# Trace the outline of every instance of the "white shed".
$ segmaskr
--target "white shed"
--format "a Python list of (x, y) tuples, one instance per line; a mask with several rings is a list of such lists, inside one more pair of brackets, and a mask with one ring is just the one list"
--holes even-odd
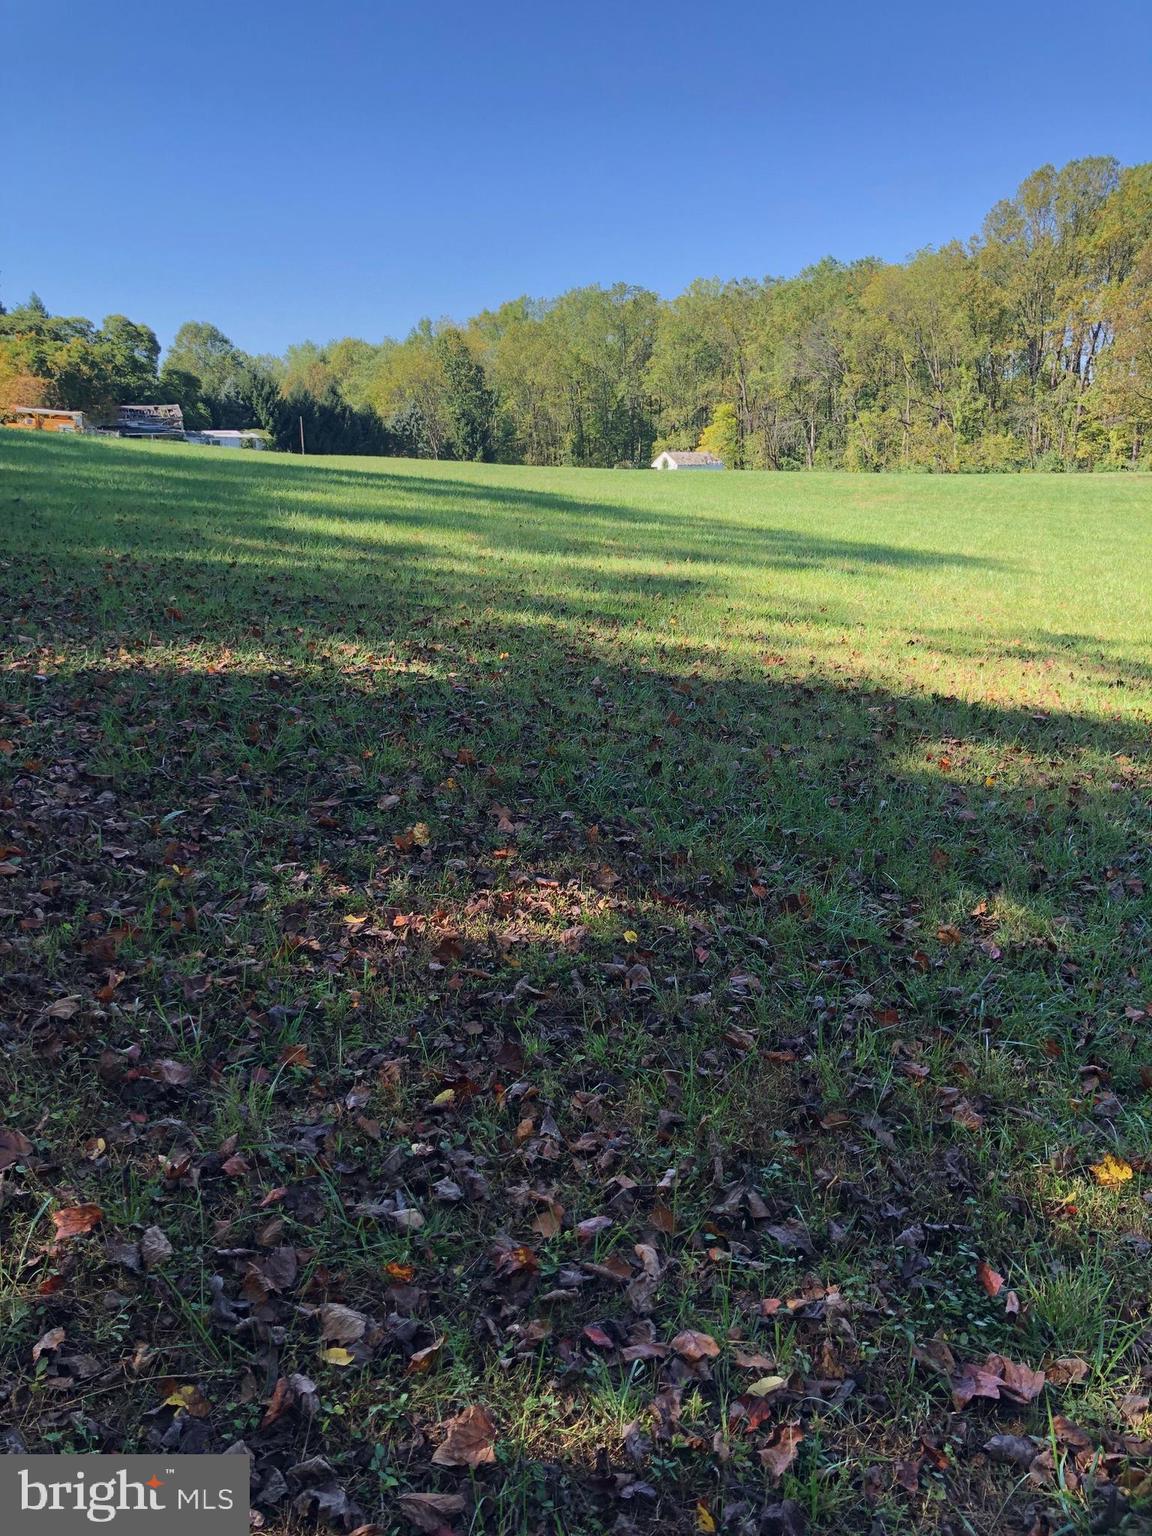
[(679, 451), (665, 450), (653, 461), (651, 467), (657, 470), (675, 470), (680, 469), (703, 470), (723, 470), (725, 466), (722, 460), (709, 452), (701, 451)]
[(260, 431), (253, 430), (219, 429), (204, 429), (199, 431), (185, 433), (186, 442), (204, 445), (262, 450), (266, 447), (265, 435)]

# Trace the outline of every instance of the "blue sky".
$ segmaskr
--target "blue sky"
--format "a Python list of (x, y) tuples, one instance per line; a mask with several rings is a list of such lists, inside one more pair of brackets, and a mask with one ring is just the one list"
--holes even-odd
[(1152, 6), (1145, 0), (974, 0), (950, 7), (905, 0), (867, 4), (566, 0), (442, 0), (421, 5), (390, 0), (249, 0), (241, 5), (208, 0), (195, 6), (64, 7), (6, 6), (0, 14), (0, 122), (9, 145), (0, 179), (0, 297), (11, 303), (35, 288), (55, 312), (124, 313), (152, 325), (166, 342), (183, 319), (211, 320), (250, 351), (280, 351), (292, 340), (403, 334), (423, 315), (461, 318), (519, 294), (552, 295), (576, 284), (628, 280), (674, 294), (695, 276), (789, 274), (826, 254), (892, 258), (975, 231), (987, 209), (1040, 163), (1110, 153), (1127, 163), (1152, 157)]

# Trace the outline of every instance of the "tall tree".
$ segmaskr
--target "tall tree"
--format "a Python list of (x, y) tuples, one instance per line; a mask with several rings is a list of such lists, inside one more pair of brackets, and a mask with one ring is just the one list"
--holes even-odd
[(445, 406), (450, 425), (451, 442), (456, 457), (465, 460), (486, 460), (491, 458), (495, 435), (496, 397), (488, 385), (483, 366), (473, 354), (462, 333), (457, 328), (448, 328), (437, 337), (436, 348), (445, 379)]

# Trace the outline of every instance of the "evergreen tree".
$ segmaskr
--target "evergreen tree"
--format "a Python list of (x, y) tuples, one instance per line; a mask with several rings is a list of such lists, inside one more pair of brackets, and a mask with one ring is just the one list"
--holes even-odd
[(491, 459), (495, 436), (496, 396), (488, 386), (483, 366), (474, 356), (463, 336), (457, 329), (450, 329), (437, 337), (437, 348), (446, 380), (446, 406), (455, 456), (463, 460), (479, 461)]

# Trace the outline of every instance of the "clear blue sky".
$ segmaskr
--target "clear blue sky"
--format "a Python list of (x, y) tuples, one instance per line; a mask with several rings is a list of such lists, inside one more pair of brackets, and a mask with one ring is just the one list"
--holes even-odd
[(424, 4), (386, 0), (210, 0), (193, 6), (7, 5), (0, 11), (0, 122), (7, 147), (0, 176), (0, 298), (19, 301), (34, 287), (57, 313), (126, 313), (152, 325), (166, 342), (183, 319), (212, 320), (248, 351), (280, 351), (292, 340), (403, 334), (423, 315), (460, 318), (523, 293), (549, 296), (576, 284), (630, 280), (671, 295), (696, 276), (790, 274), (823, 255), (901, 257), (920, 246), (974, 233), (987, 209), (1040, 163), (1109, 152), (1127, 163), (1152, 157), (1152, 7), (1147, 0), (970, 0), (962, 5), (725, 0), (709, 5), (671, 0), (444, 0)]

